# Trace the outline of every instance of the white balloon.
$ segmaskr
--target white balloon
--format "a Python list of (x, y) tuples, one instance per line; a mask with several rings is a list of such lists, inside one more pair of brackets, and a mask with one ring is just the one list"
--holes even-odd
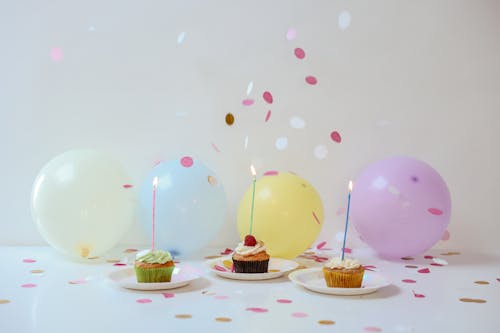
[(43, 238), (54, 248), (67, 255), (74, 257), (86, 258), (102, 255), (116, 245), (133, 222), (135, 210), (135, 203), (134, 188), (130, 186), (130, 180), (122, 165), (103, 154), (92, 150), (72, 150), (59, 155), (47, 163), (39, 173), (33, 185), (31, 200), (32, 216)]

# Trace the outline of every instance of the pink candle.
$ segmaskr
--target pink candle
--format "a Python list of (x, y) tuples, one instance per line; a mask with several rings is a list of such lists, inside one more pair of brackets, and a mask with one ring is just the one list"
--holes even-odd
[(153, 192), (152, 211), (152, 251), (154, 251), (155, 247), (155, 220), (156, 200), (156, 193), (158, 182), (158, 177), (156, 176), (153, 181)]

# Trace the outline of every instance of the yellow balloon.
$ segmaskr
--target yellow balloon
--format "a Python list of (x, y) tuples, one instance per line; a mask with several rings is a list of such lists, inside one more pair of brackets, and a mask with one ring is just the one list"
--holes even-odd
[[(255, 237), (265, 243), (268, 253), (273, 257), (279, 257), (289, 259), (294, 258), (308, 248), (316, 239), (323, 225), (323, 206), (319, 195), (312, 185), (302, 178), (292, 173), (280, 173), (275, 175), (264, 176), (257, 181), (255, 187), (255, 192), (252, 233)], [(249, 187), (240, 203), (238, 215), (238, 230), (242, 239), (250, 233), (250, 223), (253, 185)]]

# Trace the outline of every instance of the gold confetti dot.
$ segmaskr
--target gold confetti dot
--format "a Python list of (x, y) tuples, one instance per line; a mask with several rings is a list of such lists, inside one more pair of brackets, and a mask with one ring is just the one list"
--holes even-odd
[(81, 257), (85, 257), (84, 258), (88, 257), (90, 250), (88, 247), (83, 246), (81, 247), (80, 248), (80, 253)]
[(329, 320), (320, 320), (317, 322), (321, 325), (334, 325), (335, 323), (335, 321)]
[(478, 303), (486, 303), (487, 301), (483, 299), (479, 299), (465, 298), (460, 298), (459, 300), (463, 302)]
[(218, 317), (214, 319), (218, 322), (231, 322), (232, 320), (231, 318), (225, 317)]
[(0, 304), (5, 304), (10, 303), (10, 300), (4, 299), (0, 299)]
[(223, 264), (227, 269), (231, 269), (233, 264), (231, 260), (225, 260), (224, 259)]
[(441, 253), (441, 255), (450, 256), (456, 255), (460, 255), (462, 253), (458, 252), (448, 252), (444, 253)]
[(231, 113), (227, 113), (225, 117), (225, 121), (228, 126), (230, 126), (234, 124), (235, 119), (233, 114)]
[(477, 284), (482, 285), (487, 285), (490, 283), (487, 281), (476, 281), (473, 283)]
[(121, 261), (118, 259), (107, 259), (106, 262), (109, 263), (117, 263)]
[(405, 260), (414, 260), (414, 258), (412, 257), (403, 257), (400, 259)]
[(33, 274), (39, 274), (44, 273), (44, 270), (39, 269), (36, 269), (29, 271)]
[(302, 254), (304, 255), (313, 255), (316, 253), (313, 251), (307, 251)]
[(418, 268), (418, 266), (412, 265), (407, 265), (404, 267), (409, 268)]
[(92, 256), (94, 257), (89, 257), (86, 259), (93, 260), (101, 258), (98, 256)]
[(208, 182), (209, 184), (214, 186), (217, 185), (217, 180), (216, 178), (212, 176), (208, 176)]
[(271, 273), (277, 272), (281, 272), (280, 271), (279, 269), (272, 269), (268, 271)]
[(192, 315), (188, 314), (179, 314), (175, 315), (176, 318), (181, 319), (191, 319), (192, 317)]
[(214, 259), (222, 257), (219, 255), (212, 255), (210, 256), (205, 256), (204, 259)]

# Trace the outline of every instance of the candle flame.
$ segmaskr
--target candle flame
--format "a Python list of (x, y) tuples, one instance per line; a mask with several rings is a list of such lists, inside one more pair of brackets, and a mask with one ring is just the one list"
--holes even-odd
[(353, 184), (353, 182), (351, 181), (349, 181), (349, 191), (352, 192)]
[(254, 177), (256, 176), (256, 171), (253, 165), (251, 165), (250, 168), (251, 172)]
[(156, 176), (153, 180), (153, 187), (156, 188), (158, 184), (158, 176)]

